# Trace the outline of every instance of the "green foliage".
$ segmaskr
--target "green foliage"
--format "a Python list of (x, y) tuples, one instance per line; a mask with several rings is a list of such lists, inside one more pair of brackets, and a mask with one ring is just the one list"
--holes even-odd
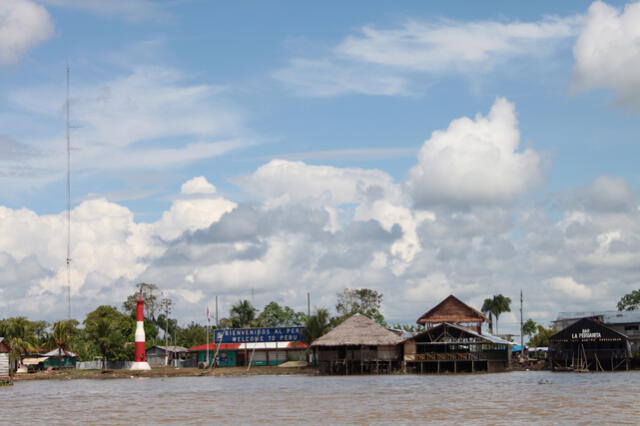
[(132, 358), (131, 353), (131, 349), (127, 350), (126, 344), (134, 341), (135, 322), (131, 317), (118, 311), (115, 307), (102, 305), (88, 315), (84, 321), (86, 337), (88, 341), (94, 345), (97, 350), (103, 357), (103, 361), (110, 360), (127, 360)]
[(237, 303), (233, 305), (230, 311), (230, 318), (233, 328), (237, 328), (250, 327), (254, 325), (254, 321), (256, 318), (257, 309), (247, 300), (242, 300)]
[(320, 308), (322, 309), (317, 309), (315, 313), (309, 317), (307, 317), (304, 325), (303, 334), (305, 343), (309, 344), (326, 333), (331, 330), (330, 317), (329, 310)]
[(489, 316), (490, 321), (489, 326), (490, 333), (493, 333), (493, 322), (495, 318), (495, 328), (496, 334), (498, 331), (498, 319), (501, 314), (505, 312), (511, 312), (510, 304), (512, 302), (510, 298), (502, 295), (501, 293), (490, 298), (485, 299), (481, 310), (484, 314)]
[(523, 336), (531, 336), (535, 333), (537, 328), (537, 324), (531, 319), (529, 319), (523, 324), (521, 332)]
[[(207, 331), (205, 326), (198, 324), (192, 321), (187, 327), (183, 328), (176, 328), (176, 344), (185, 347), (189, 348), (191, 347), (205, 344), (207, 340)], [(213, 340), (210, 337), (209, 341)]]
[(617, 309), (620, 311), (629, 311), (636, 310), (640, 309), (640, 289), (631, 292), (625, 295), (621, 298), (617, 304)]
[(294, 311), (291, 307), (287, 306), (282, 307), (276, 302), (270, 302), (257, 317), (256, 325), (260, 327), (298, 326), (303, 326), (307, 316), (303, 313)]
[(531, 347), (545, 347), (549, 345), (549, 338), (556, 333), (552, 327), (546, 328), (541, 325), (536, 325), (536, 333), (529, 341), (528, 345)]
[(51, 333), (49, 337), (50, 347), (54, 348), (58, 348), (62, 350), (70, 350), (73, 341), (79, 334), (78, 326), (79, 324), (77, 320), (73, 319), (69, 320), (64, 320), (58, 321), (53, 324)]
[(365, 288), (357, 289), (351, 289), (345, 288), (342, 292), (337, 294), (337, 300), (336, 309), (338, 316), (335, 320), (336, 325), (353, 315), (358, 313), (368, 317), (382, 326), (386, 326), (383, 314), (380, 312), (383, 295), (377, 291)]
[(28, 353), (37, 351), (46, 344), (47, 336), (46, 329), (48, 325), (45, 321), (30, 321), (24, 317), (13, 317), (0, 320), (0, 335), (6, 338), (11, 348), (11, 359), (18, 360)]

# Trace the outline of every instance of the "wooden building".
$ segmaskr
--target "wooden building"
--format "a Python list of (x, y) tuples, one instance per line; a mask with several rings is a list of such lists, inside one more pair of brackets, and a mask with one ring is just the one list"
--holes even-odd
[(77, 359), (77, 354), (70, 351), (59, 348), (56, 348), (42, 355), (42, 356), (47, 358), (43, 363), (43, 368), (46, 369), (50, 368), (55, 369), (63, 369), (67, 368), (71, 369), (75, 368)]
[(477, 333), (481, 333), (481, 327), (483, 322), (489, 322), (485, 315), (475, 309), (464, 303), (454, 296), (450, 295), (433, 308), (417, 319), (417, 324), (425, 326), (428, 329), (442, 323), (446, 323), (462, 325), (468, 328), (473, 328)]
[(455, 324), (445, 322), (407, 339), (404, 342), (404, 358), (406, 371), (414, 373), (473, 372), (481, 371), (494, 372), (504, 371), (509, 368), (511, 357), (511, 343), (498, 337), (486, 334), (482, 335), (472, 329)]
[(187, 348), (179, 346), (164, 346), (156, 345), (146, 350), (146, 357), (148, 362), (151, 367), (171, 366), (176, 367), (184, 367), (187, 365), (180, 365), (185, 363), (180, 361), (187, 360), (189, 352)]
[(314, 359), (317, 360), (320, 373), (325, 374), (355, 374), (386, 373), (400, 370), (402, 362), (402, 338), (363, 315), (356, 314), (326, 334), (311, 343), (314, 353)]
[(0, 336), (0, 384), (11, 383), (10, 356), (11, 349), (6, 339)]
[(583, 318), (568, 326), (549, 338), (549, 344), (548, 355), (552, 370), (559, 371), (603, 371), (628, 370), (631, 356), (631, 345), (628, 337), (591, 318)]

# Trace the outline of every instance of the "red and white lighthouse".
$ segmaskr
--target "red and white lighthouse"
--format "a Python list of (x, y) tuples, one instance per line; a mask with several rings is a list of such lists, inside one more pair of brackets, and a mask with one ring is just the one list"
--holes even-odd
[(133, 370), (149, 370), (151, 369), (146, 359), (145, 335), (144, 326), (144, 302), (142, 298), (142, 291), (141, 289), (136, 309), (136, 320), (135, 343), (135, 357), (130, 369)]

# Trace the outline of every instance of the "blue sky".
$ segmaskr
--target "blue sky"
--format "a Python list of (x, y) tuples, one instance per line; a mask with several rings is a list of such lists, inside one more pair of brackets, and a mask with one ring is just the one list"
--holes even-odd
[[(531, 294), (530, 316), (543, 323), (554, 318), (563, 296), (580, 294), (571, 309), (613, 309), (618, 298), (638, 284), (638, 213), (640, 80), (633, 71), (640, 62), (640, 4), (621, 2), (402, 2), (401, 6), (387, 2), (277, 2), (216, 3), (196, 0), (146, 1), (10, 0), (0, 7), (0, 57), (0, 201), (5, 232), (17, 233), (0, 241), (4, 265), (16, 272), (0, 286), (13, 301), (12, 314), (30, 314), (21, 304), (36, 294), (47, 318), (58, 316), (62, 284), (60, 256), (51, 240), (65, 237), (52, 231), (62, 224), (65, 205), (64, 120), (65, 65), (71, 67), (73, 206), (79, 230), (74, 233), (74, 250), (80, 251), (73, 289), (79, 313), (99, 300), (114, 303), (140, 279), (153, 279), (177, 301), (178, 311), (186, 319), (193, 306), (206, 304), (216, 294), (225, 294), (230, 303), (258, 288), (257, 305), (273, 300), (302, 307), (306, 290), (317, 294), (318, 306), (333, 306), (335, 291), (345, 287), (370, 286), (386, 293), (385, 313), (395, 321), (409, 321), (451, 290), (474, 304), (497, 291), (516, 297), (521, 286)], [(309, 209), (301, 216), (327, 215), (294, 231), (285, 226), (298, 209)], [(380, 229), (382, 240), (353, 242), (365, 222)], [(40, 227), (52, 233), (34, 233), (33, 249), (16, 246), (22, 232)], [(361, 263), (334, 264), (337, 247)], [(123, 257), (118, 267), (108, 268), (102, 257), (112, 254)], [(122, 236), (103, 248), (96, 239), (100, 234)], [(195, 235), (210, 232), (205, 248), (191, 243)], [(574, 221), (583, 228), (583, 240), (567, 233)], [(104, 220), (105, 211), (116, 211), (126, 222)], [(216, 230), (229, 222), (223, 245)], [(593, 260), (606, 254), (612, 259), (601, 264)], [(247, 227), (254, 230), (252, 237), (240, 237)], [(299, 259), (287, 250), (309, 253)], [(529, 279), (515, 283), (525, 269)], [(82, 244), (94, 247), (89, 256)], [(270, 227), (267, 218), (282, 224)]]

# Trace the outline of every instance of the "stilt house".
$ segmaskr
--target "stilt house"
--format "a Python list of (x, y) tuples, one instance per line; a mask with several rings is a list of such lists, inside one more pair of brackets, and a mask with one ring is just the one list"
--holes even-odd
[(328, 333), (312, 342), (311, 347), (314, 351), (314, 356), (318, 363), (320, 372), (324, 374), (365, 374), (397, 371), (401, 368), (402, 354), (402, 339), (396, 334), (379, 325), (367, 317), (356, 313)]
[(628, 337), (614, 330), (591, 318), (583, 318), (555, 334), (549, 338), (549, 359), (553, 370), (588, 371), (586, 370), (601, 371), (628, 370), (631, 356), (631, 345)]
[(481, 323), (489, 321), (482, 313), (464, 303), (454, 296), (450, 295), (433, 308), (418, 318), (417, 323), (425, 326), (426, 331), (413, 336), (404, 341), (404, 355), (405, 367), (407, 371), (417, 373), (464, 372), (486, 371), (491, 372), (503, 371), (509, 368), (511, 357), (511, 342), (489, 334), (482, 334)]

